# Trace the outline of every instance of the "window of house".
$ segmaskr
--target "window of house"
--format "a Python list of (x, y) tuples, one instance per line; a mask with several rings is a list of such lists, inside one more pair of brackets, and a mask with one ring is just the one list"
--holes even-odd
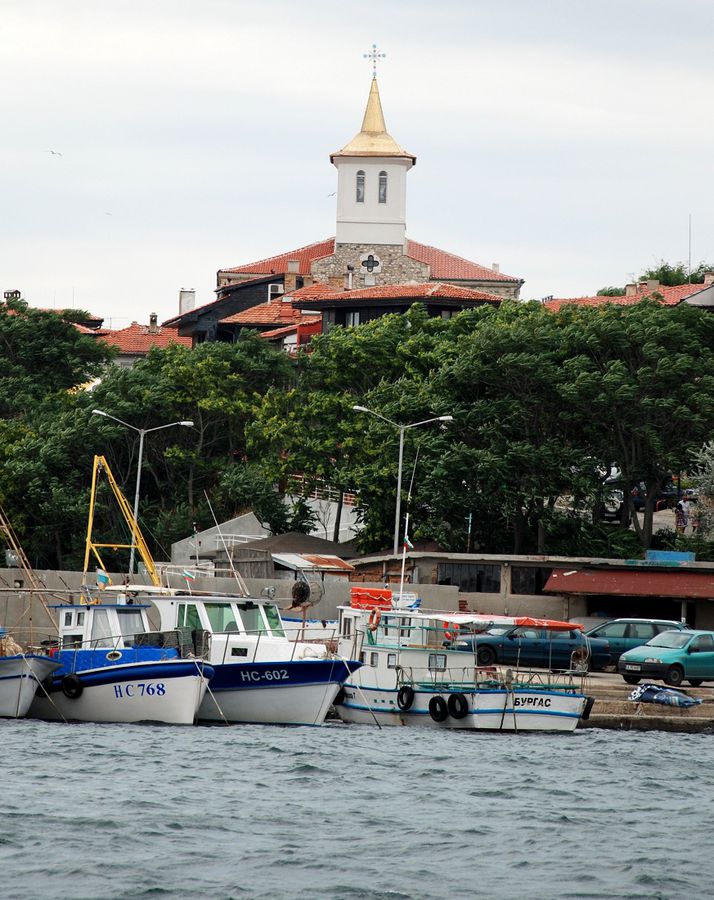
[(269, 301), (281, 296), (284, 292), (284, 286), (279, 283), (272, 283), (268, 285), (268, 297)]
[(511, 594), (522, 594), (539, 595), (543, 593), (543, 588), (553, 570), (549, 568), (537, 567), (513, 566), (511, 572)]
[(381, 171), (379, 174), (379, 180), (378, 197), (379, 203), (387, 203), (387, 175), (386, 171)]
[(363, 170), (359, 170), (356, 175), (356, 202), (363, 203), (365, 195), (365, 173)]
[(359, 311), (350, 311), (345, 314), (345, 326), (356, 326), (360, 324), (360, 315)]
[(439, 584), (449, 584), (458, 586), (460, 591), (478, 593), (500, 593), (500, 566), (490, 564), (446, 563), (438, 565), (437, 578)]

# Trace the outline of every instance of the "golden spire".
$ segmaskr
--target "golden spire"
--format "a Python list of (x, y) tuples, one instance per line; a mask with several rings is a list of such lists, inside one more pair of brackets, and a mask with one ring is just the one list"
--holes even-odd
[(369, 96), (360, 132), (347, 144), (339, 151), (330, 155), (331, 162), (336, 157), (358, 157), (369, 156), (410, 158), (415, 163), (417, 158), (401, 147), (389, 134), (386, 129), (376, 76), (373, 75)]

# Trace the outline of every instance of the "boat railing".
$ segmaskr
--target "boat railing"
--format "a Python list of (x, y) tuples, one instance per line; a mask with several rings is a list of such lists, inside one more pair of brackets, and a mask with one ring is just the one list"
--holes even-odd
[[(277, 638), (281, 647), (290, 647), (289, 655), (279, 657), (291, 661), (320, 657), (317, 653), (313, 654), (308, 653), (310, 647), (324, 647), (327, 656), (335, 656), (337, 651), (336, 629), (330, 629), (330, 636), (319, 639), (303, 638), (288, 639), (289, 629), (285, 629), (283, 624), (283, 631), (269, 632), (263, 628), (252, 630), (238, 631), (211, 632), (215, 644), (223, 643), (221, 663), (234, 662), (260, 662), (259, 655), (261, 644), (270, 639)], [(245, 655), (240, 655), (233, 650), (245, 650)]]
[(575, 670), (552, 671), (528, 669), (516, 669), (504, 666), (472, 666), (463, 667), (451, 666), (441, 669), (431, 669), (423, 667), (397, 666), (397, 686), (419, 686), (454, 691), (472, 691), (478, 689), (513, 687), (523, 690), (583, 690), (586, 674)]

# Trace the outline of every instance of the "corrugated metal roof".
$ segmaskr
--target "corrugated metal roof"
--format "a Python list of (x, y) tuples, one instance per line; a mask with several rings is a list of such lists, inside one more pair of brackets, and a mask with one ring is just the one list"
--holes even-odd
[(667, 597), (686, 599), (714, 599), (714, 579), (711, 572), (697, 572), (680, 569), (676, 571), (665, 571), (642, 568), (635, 570), (607, 570), (577, 569), (555, 569), (545, 584), (544, 591), (566, 594), (584, 594)]
[(291, 569), (307, 571), (331, 571), (346, 574), (354, 570), (353, 566), (337, 557), (308, 554), (284, 553), (271, 553), (274, 562)]

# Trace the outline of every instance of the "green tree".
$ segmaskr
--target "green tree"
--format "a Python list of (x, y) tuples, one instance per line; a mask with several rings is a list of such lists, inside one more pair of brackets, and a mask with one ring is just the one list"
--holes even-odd
[(675, 286), (689, 283), (698, 284), (703, 283), (705, 273), (714, 271), (714, 266), (701, 261), (690, 273), (687, 264), (683, 262), (672, 264), (660, 259), (658, 265), (645, 269), (640, 277), (644, 279), (656, 279), (664, 286)]

